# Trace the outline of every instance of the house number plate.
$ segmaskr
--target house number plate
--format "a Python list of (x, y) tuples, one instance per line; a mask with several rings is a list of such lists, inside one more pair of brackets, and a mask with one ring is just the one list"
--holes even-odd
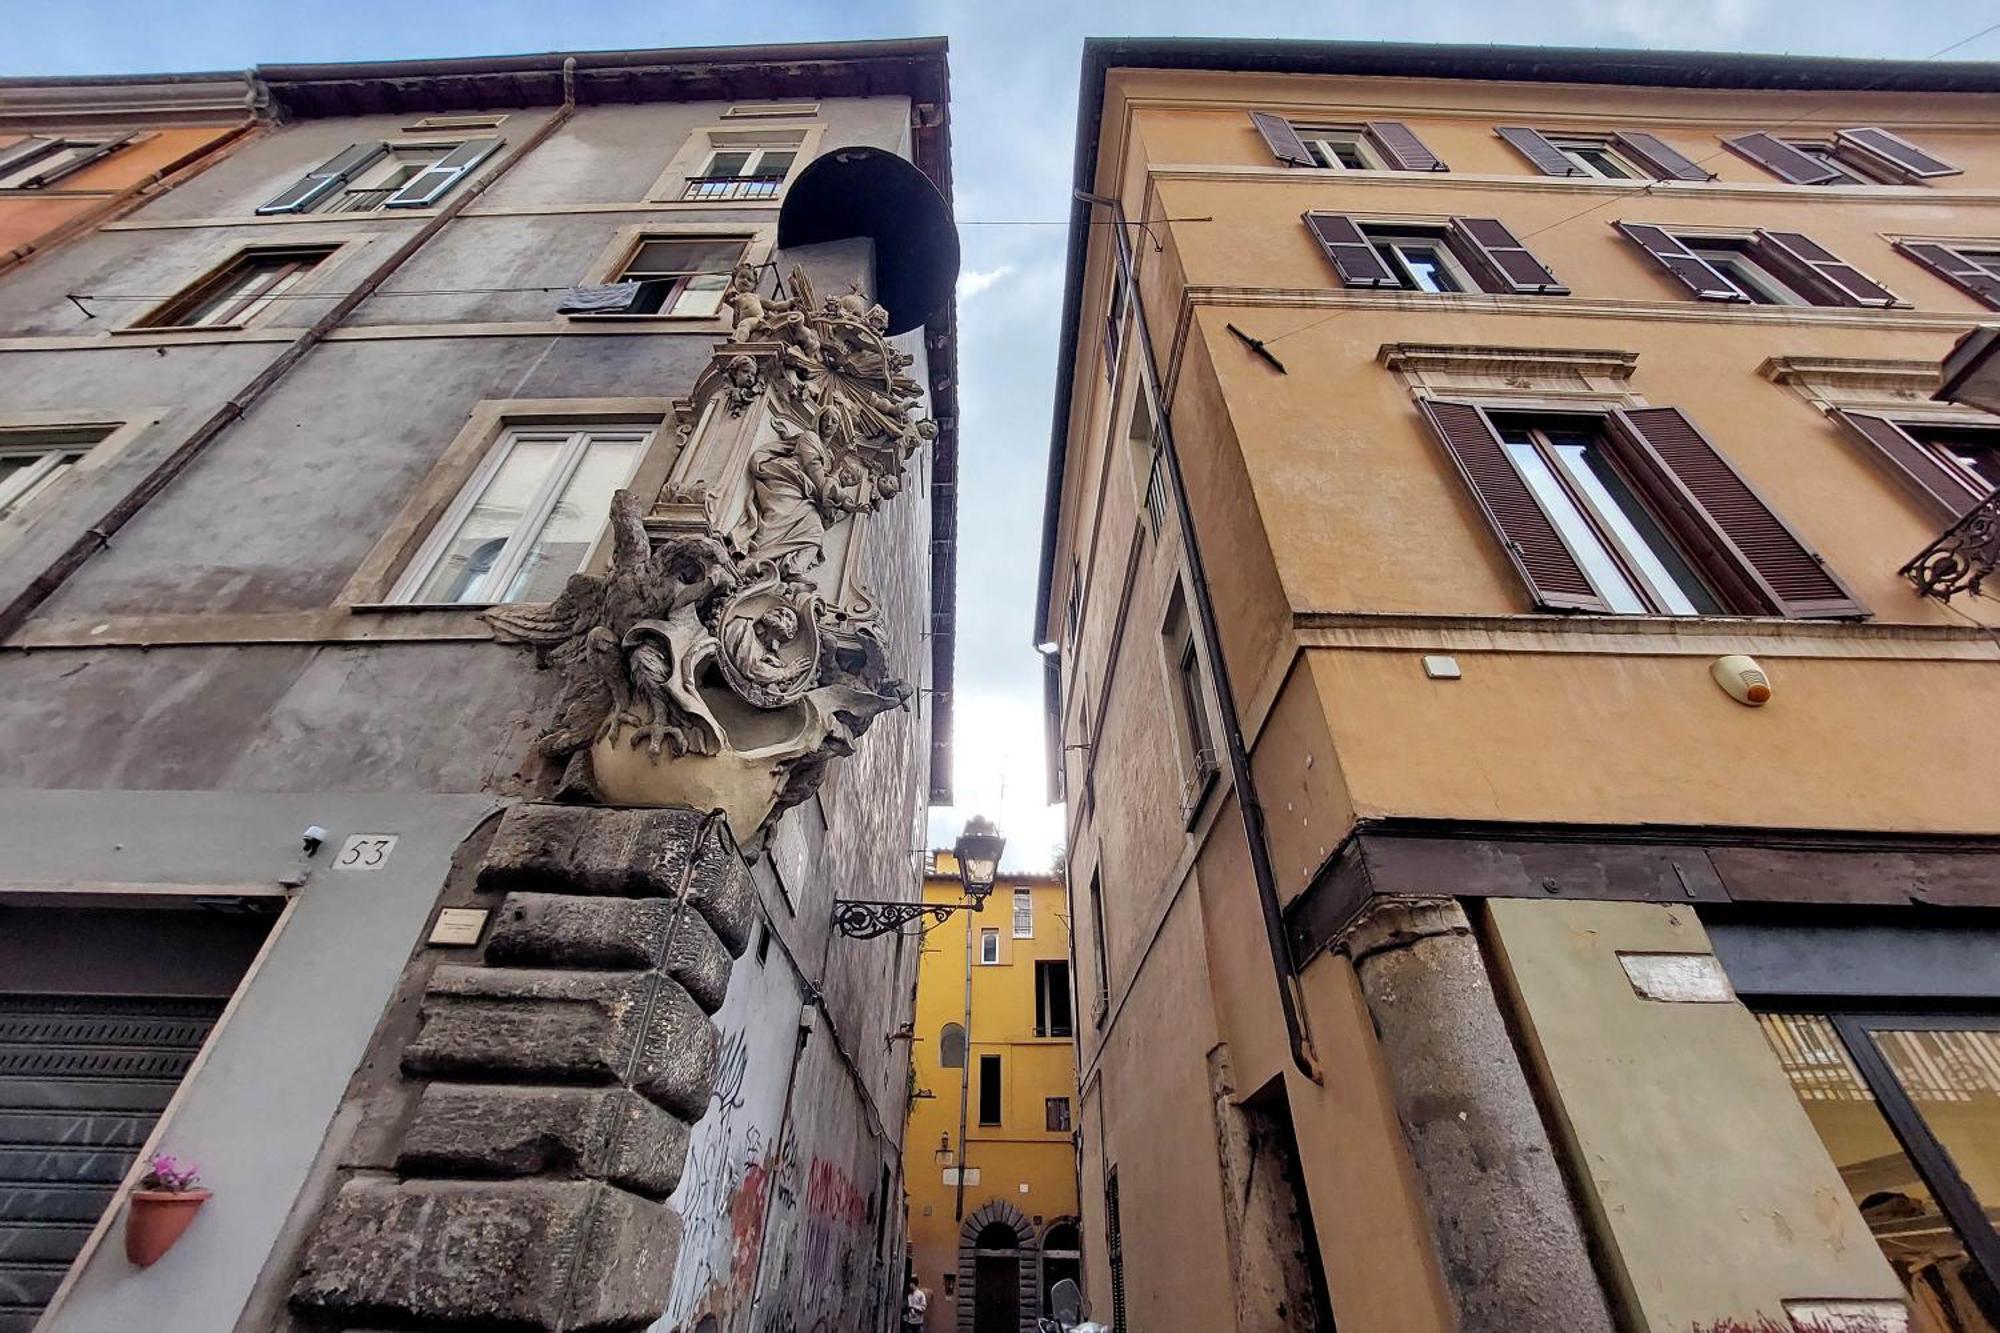
[(333, 862), (333, 868), (352, 871), (376, 871), (385, 868), (399, 835), (362, 833), (350, 835), (342, 845)]

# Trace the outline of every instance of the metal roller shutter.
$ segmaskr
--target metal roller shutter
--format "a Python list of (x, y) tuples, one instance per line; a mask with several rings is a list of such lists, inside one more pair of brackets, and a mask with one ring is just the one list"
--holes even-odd
[(218, 1018), (225, 1001), (209, 999), (0, 994), (0, 1333), (28, 1333), (51, 1298)]

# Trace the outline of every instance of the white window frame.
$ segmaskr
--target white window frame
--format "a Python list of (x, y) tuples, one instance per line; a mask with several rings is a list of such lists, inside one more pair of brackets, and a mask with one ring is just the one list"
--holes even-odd
[[(0, 478), (0, 524), (8, 523), (23, 508), (54, 486), (103, 439), (81, 444), (51, 442), (10, 444), (7, 438), (10, 434), (33, 435), (34, 430), (0, 430), (0, 458), (31, 458), (36, 460), (18, 472)], [(52, 432), (60, 428), (48, 428)]]
[[(598, 424), (580, 426), (517, 424), (506, 427), (431, 530), (392, 590), (388, 601), (398, 604), (474, 607), (500, 604), (492, 599), (476, 599), (447, 603), (417, 602), (415, 592), (429, 579), (453, 539), (512, 450), (523, 438), (567, 435), (555, 462), (483, 580), (488, 588), (504, 590), (517, 575), (530, 547), (546, 526), (558, 498), (595, 438), (635, 443), (633, 466), (624, 479), (629, 482), (658, 431), (651, 427)], [(578, 566), (578, 572), (590, 566), (605, 538), (602, 528)]]
[(770, 119), (817, 116), (821, 104), (815, 101), (760, 101), (733, 104), (722, 113), (723, 119)]
[[(1398, 233), (1388, 228), (1375, 227), (1362, 223), (1362, 232), (1373, 248), (1387, 247), (1392, 253), (1384, 259), (1399, 277), (1411, 277), (1411, 285), (1398, 288), (1426, 295), (1454, 295), (1479, 294), (1484, 290), (1459, 259), (1446, 234), (1430, 235), (1419, 232)], [(1455, 292), (1433, 292), (1429, 289), (1415, 284), (1414, 273), (1402, 252), (1403, 246), (1414, 246), (1434, 250), (1440, 264), (1459, 286)]]
[(1012, 935), (1016, 939), (1034, 939), (1034, 915), (1032, 890), (1016, 889), (1013, 893)]
[(429, 133), (444, 131), (454, 131), (496, 129), (509, 117), (505, 114), (474, 115), (449, 115), (427, 116), (404, 128), (404, 132)]
[(981, 928), (979, 965), (986, 966), (998, 965), (1000, 961), (999, 932), (998, 928)]
[[(1659, 178), (1655, 171), (1643, 167), (1613, 145), (1608, 138), (1589, 135), (1566, 135), (1557, 134), (1543, 136), (1568, 161), (1590, 178), (1611, 180), (1626, 179), (1641, 181), (1653, 181)], [(1626, 172), (1624, 178), (1608, 175), (1582, 154), (1585, 150), (1606, 156)]]
[[(1321, 168), (1333, 170), (1388, 170), (1373, 147), (1365, 130), (1323, 126), (1305, 126), (1294, 124), (1294, 130)], [(1341, 161), (1333, 150), (1335, 146), (1351, 147), (1364, 164), (1361, 168), (1350, 167)]]
[[(1782, 307), (1811, 307), (1813, 303), (1744, 248), (1747, 238), (1741, 236), (1705, 235), (1667, 231), (1669, 235), (1711, 270), (1720, 280), (1752, 299), (1751, 304), (1765, 304)], [(1746, 270), (1750, 285), (1771, 299), (1758, 303), (1734, 268)], [(1719, 254), (1725, 256), (1730, 267), (1719, 266), (1714, 257)]]
[(101, 134), (82, 136), (51, 136), (49, 147), (0, 176), (0, 190), (29, 190), (46, 188), (86, 164), (85, 159), (128, 136)]
[[(123, 331), (144, 332), (196, 329), (229, 329), (245, 327), (270, 311), (277, 300), (314, 276), (325, 271), (342, 246), (334, 244), (252, 246), (239, 251), (166, 302), (145, 314)], [(226, 302), (201, 319), (164, 322), (165, 313), (179, 307), (186, 311), (214, 301), (221, 295), (221, 286), (239, 266), (244, 268), (243, 278), (253, 276), (248, 266), (262, 256), (293, 255), (296, 266), (269, 286), (234, 308), (230, 318), (221, 317), (233, 307)], [(298, 262), (296, 256), (309, 251), (322, 251), (310, 264)], [(240, 287), (230, 299), (242, 301)]]

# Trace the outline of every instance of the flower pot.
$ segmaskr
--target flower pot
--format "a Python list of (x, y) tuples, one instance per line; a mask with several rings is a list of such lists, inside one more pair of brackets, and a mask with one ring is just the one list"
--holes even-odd
[(200, 1207), (211, 1197), (211, 1190), (197, 1188), (183, 1191), (134, 1190), (129, 1198), (125, 1237), (126, 1253), (130, 1262), (140, 1267), (149, 1266), (165, 1255), (191, 1223)]

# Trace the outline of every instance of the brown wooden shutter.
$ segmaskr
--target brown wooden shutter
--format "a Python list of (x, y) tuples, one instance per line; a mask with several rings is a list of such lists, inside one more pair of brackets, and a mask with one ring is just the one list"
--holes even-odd
[(1801, 233), (1759, 229), (1755, 235), (1759, 257), (1793, 278), (1821, 298), (1816, 304), (1865, 307), (1891, 307), (1900, 304), (1896, 296)]
[(1573, 162), (1542, 134), (1532, 128), (1515, 126), (1498, 126), (1495, 131), (1545, 175), (1560, 176), (1588, 176), (1588, 172)]
[(1823, 184), (1837, 179), (1839, 174), (1836, 170), (1785, 143), (1774, 135), (1764, 132), (1753, 133), (1723, 139), (1725, 146), (1784, 181), (1800, 184)]
[(1458, 252), (1476, 270), (1483, 269), (1488, 291), (1555, 295), (1568, 294), (1568, 290), (1498, 219), (1453, 217), (1449, 224)]
[(1477, 405), (1425, 398), (1419, 405), (1539, 609), (1609, 613), (1610, 605), (1594, 590), (1581, 566), (1511, 460), (1490, 420)]
[(1305, 224), (1319, 242), (1341, 278), (1343, 286), (1368, 288), (1397, 287), (1402, 285), (1355, 222), (1347, 216), (1333, 213), (1309, 212), (1304, 215)]
[(1682, 242), (1658, 226), (1618, 221), (1613, 224), (1700, 299), (1734, 302), (1746, 301), (1747, 297), (1719, 276), (1711, 266), (1694, 253)]
[(1927, 152), (1899, 136), (1879, 127), (1861, 127), (1837, 131), (1836, 149), (1857, 152), (1864, 160), (1886, 165), (1902, 176), (1922, 179), (1963, 174), (1963, 170)]
[(1315, 167), (1319, 164), (1289, 121), (1283, 117), (1272, 113), (1254, 111), (1249, 114), (1254, 124), (1277, 160), (1291, 166)]
[(1448, 167), (1403, 123), (1392, 121), (1367, 121), (1364, 126), (1379, 152), (1392, 168), (1400, 170), (1438, 172), (1447, 171)]
[(1660, 179), (1673, 180), (1706, 181), (1714, 178), (1714, 174), (1678, 152), (1658, 136), (1647, 132), (1622, 129), (1611, 136), (1616, 146), (1646, 166)]
[(1897, 249), (1992, 308), (2000, 309), (2000, 278), (1973, 263), (1950, 247), (1937, 243), (1901, 241), (1894, 242)]
[(1678, 536), (1702, 561), (1706, 573), (1747, 610), (1790, 617), (1854, 617), (1868, 614), (1842, 582), (1677, 408), (1652, 406), (1612, 412), (1613, 425), (1652, 467), (1634, 469), (1635, 476), (1652, 493)]
[(57, 141), (45, 136), (28, 135), (12, 144), (0, 149), (0, 173), (4, 173), (37, 157), (53, 151)]
[(1941, 514), (1955, 520), (1974, 508), (1980, 501), (1935, 454), (1891, 420), (1874, 414), (1837, 410), (1831, 414), (1880, 456), (1891, 472), (1936, 506)]

